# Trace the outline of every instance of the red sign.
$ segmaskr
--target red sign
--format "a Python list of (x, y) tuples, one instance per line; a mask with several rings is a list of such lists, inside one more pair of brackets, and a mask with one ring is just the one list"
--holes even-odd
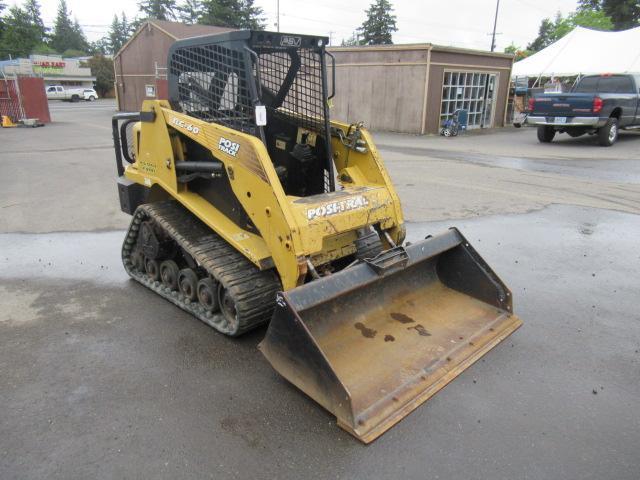
[(62, 61), (33, 61), (33, 64), (45, 68), (64, 68), (66, 65), (66, 63)]

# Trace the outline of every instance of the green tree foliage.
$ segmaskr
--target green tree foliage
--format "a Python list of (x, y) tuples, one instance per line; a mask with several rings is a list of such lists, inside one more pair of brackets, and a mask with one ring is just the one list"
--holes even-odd
[(623, 30), (636, 27), (640, 24), (640, 1), (636, 0), (603, 0), (603, 10), (611, 19), (614, 25), (615, 30)]
[(132, 26), (128, 21), (124, 12), (122, 12), (120, 18), (116, 15), (115, 15), (110, 27), (105, 43), (107, 44), (107, 51), (113, 54), (117, 53), (120, 49), (128, 40), (132, 33)]
[(185, 0), (182, 4), (177, 7), (178, 14), (178, 18), (183, 22), (189, 24), (194, 24), (198, 22), (198, 20), (202, 6), (201, 0)]
[(4, 26), (3, 13), (2, 13), (5, 9), (6, 8), (6, 4), (1, 1), (0, 2), (0, 38), (3, 32), (4, 28)]
[(33, 25), (34, 31), (39, 37), (39, 42), (42, 43), (46, 40), (47, 30), (42, 19), (41, 14), (40, 6), (38, 0), (26, 0), (24, 5), (24, 9)]
[(359, 38), (358, 32), (353, 32), (351, 36), (348, 38), (342, 40), (341, 45), (342, 46), (356, 46), (360, 44), (358, 36)]
[(197, 21), (202, 24), (228, 27), (233, 28), (264, 29), (263, 11), (261, 7), (255, 6), (254, 0), (202, 0), (200, 14)]
[(55, 55), (59, 52), (57, 52), (47, 44), (43, 43), (37, 45), (32, 49), (31, 54), (44, 55)]
[(173, 20), (176, 18), (175, 14), (177, 7), (176, 0), (143, 0), (138, 3), (138, 7), (145, 17), (161, 20)]
[(14, 6), (9, 9), (8, 13), (4, 18), (3, 32), (0, 38), (0, 58), (17, 57), (25, 57), (32, 53), (33, 49), (38, 46), (42, 45), (44, 39), (42, 31), (34, 22), (29, 12), (22, 8)]
[(113, 89), (115, 80), (114, 69), (112, 60), (102, 55), (94, 55), (92, 58), (88, 59), (87, 63), (91, 70), (91, 74), (96, 77), (95, 88), (99, 96), (104, 97), (106, 93)]
[(534, 53), (548, 46), (561, 38), (578, 26), (604, 31), (612, 30), (614, 25), (610, 17), (607, 16), (603, 10), (597, 9), (587, 9), (581, 4), (579, 9), (569, 14), (565, 17), (558, 12), (553, 21), (548, 18), (542, 20), (537, 38), (527, 46), (527, 49)]
[(100, 39), (89, 43), (88, 52), (86, 52), (93, 56), (98, 55), (106, 55), (111, 53), (110, 45), (109, 42), (108, 37), (104, 37)]
[(396, 17), (392, 14), (393, 8), (388, 0), (375, 0), (366, 12), (367, 18), (359, 29), (361, 39), (359, 44), (369, 45), (392, 44), (392, 33), (397, 31), (396, 21)]
[(510, 54), (514, 55), (516, 62), (531, 55), (531, 51), (527, 50), (515, 45), (516, 44), (512, 43), (504, 49), (504, 53)]
[(636, 27), (640, 24), (640, 1), (636, 0), (579, 0), (578, 5), (578, 11), (584, 10), (587, 11), (602, 11), (611, 18), (614, 26), (614, 30), (618, 31)]
[(54, 24), (53, 33), (50, 42), (50, 46), (58, 52), (64, 52), (68, 50), (73, 50), (85, 52), (89, 49), (89, 45), (85, 36), (77, 20), (71, 21), (67, 5), (65, 0), (60, 0), (57, 15)]

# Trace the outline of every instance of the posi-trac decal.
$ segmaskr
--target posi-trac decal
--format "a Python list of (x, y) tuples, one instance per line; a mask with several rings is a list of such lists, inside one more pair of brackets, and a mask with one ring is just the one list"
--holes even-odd
[(354, 196), (341, 201), (334, 202), (325, 204), (317, 207), (311, 208), (307, 210), (307, 219), (310, 220), (317, 218), (325, 217), (352, 210), (365, 207), (369, 205), (367, 198), (363, 196)]

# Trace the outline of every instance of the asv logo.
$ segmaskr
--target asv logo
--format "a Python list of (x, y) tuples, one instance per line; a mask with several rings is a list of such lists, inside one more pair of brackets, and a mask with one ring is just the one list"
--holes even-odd
[(240, 147), (240, 144), (221, 137), (219, 141), (218, 148), (223, 152), (235, 157)]
[(172, 124), (188, 131), (189, 132), (193, 133), (195, 135), (199, 134), (199, 129), (198, 127), (183, 121), (175, 117), (174, 116), (171, 120), (171, 124)]
[(286, 35), (281, 37), (280, 46), (289, 47), (299, 47), (301, 44), (301, 37), (290, 36), (286, 36)]

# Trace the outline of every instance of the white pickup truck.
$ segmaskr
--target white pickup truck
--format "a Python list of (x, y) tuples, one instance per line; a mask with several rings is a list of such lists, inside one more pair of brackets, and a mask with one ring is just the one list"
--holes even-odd
[(47, 86), (46, 91), (47, 99), (52, 100), (60, 100), (73, 102), (77, 102), (84, 99), (84, 88), (68, 88), (66, 89), (62, 86), (56, 85), (54, 86)]

